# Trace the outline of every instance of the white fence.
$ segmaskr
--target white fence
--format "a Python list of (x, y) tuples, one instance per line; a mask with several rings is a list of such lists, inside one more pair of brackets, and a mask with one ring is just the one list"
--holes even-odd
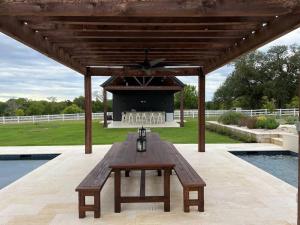
[[(84, 112), (79, 114), (65, 114), (47, 115), (25, 116), (20, 116), (0, 117), (0, 124), (17, 123), (31, 123), (42, 122), (61, 121), (65, 121), (84, 120)], [(298, 116), (299, 112), (298, 109), (277, 109), (270, 113), (267, 109), (261, 109), (257, 110), (234, 110), (243, 113), (249, 116), (270, 115), (279, 116), (277, 117), (286, 116)], [(206, 117), (216, 117), (231, 110), (206, 110)], [(196, 118), (198, 115), (198, 110), (185, 110), (184, 113), (185, 118)], [(93, 113), (92, 120), (103, 120), (103, 113)], [(180, 119), (180, 110), (175, 110), (174, 115), (175, 119)], [(107, 115), (113, 115), (110, 111)]]

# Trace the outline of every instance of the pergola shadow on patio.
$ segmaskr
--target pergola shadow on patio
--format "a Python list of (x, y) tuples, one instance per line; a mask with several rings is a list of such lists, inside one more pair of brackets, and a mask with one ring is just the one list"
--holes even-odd
[[(76, 2), (72, 0), (19, 1), (3, 0), (0, 4), (0, 31), (18, 40), (70, 68), (84, 75), (85, 101), (85, 153), (92, 153), (92, 131), (91, 76), (147, 77), (164, 76), (198, 76), (199, 103), (198, 107), (199, 133), (198, 152), (205, 152), (205, 75), (231, 61), (237, 57), (270, 41), (300, 26), (300, 4), (298, 0), (269, 0), (263, 1), (253, 0), (249, 1), (233, 0), (187, 0), (179, 1), (167, 0), (147, 1), (125, 0), (105, 1), (93, 1), (85, 0)], [(176, 68), (172, 71), (153, 70), (150, 74), (142, 70), (133, 68), (136, 64), (144, 62), (144, 49), (149, 49), (149, 59), (165, 58), (164, 65)]]

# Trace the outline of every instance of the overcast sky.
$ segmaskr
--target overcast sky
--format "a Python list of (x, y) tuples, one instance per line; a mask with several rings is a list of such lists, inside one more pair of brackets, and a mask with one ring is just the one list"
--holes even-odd
[[(10, 98), (15, 98), (22, 97), (39, 100), (42, 99), (47, 99), (47, 97), (55, 97), (59, 100), (73, 99), (78, 96), (83, 95), (83, 76), (35, 51), (28, 47), (1, 33), (0, 34), (0, 101), (5, 101)], [(209, 74), (207, 78), (206, 89), (206, 100), (211, 100), (215, 91), (224, 81), (231, 72), (233, 68), (229, 64)], [(288, 45), (296, 43), (300, 45), (300, 28), (262, 47), (261, 50), (266, 50), (273, 45), (283, 44)], [(93, 91), (99, 90), (99, 85), (108, 78), (105, 78), (94, 77), (92, 81), (93, 85)], [(193, 77), (179, 77), (184, 83), (189, 84), (197, 85), (197, 78)]]

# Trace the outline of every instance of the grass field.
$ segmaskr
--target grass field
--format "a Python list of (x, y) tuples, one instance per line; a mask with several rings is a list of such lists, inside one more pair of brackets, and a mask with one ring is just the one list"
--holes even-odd
[[(0, 146), (15, 146), (62, 145), (79, 145), (84, 144), (84, 121), (67, 121), (65, 122), (56, 122), (32, 124), (12, 124), (0, 125)], [(162, 139), (170, 141), (174, 143), (197, 143), (197, 124), (196, 120), (188, 120), (186, 123), (184, 128), (159, 128), (151, 129), (151, 131), (158, 132)], [(124, 141), (128, 132), (136, 132), (138, 129), (105, 129), (100, 125), (98, 121), (93, 121), (93, 144), (111, 144), (118, 141)], [(208, 131), (206, 133), (206, 143), (237, 143), (238, 141), (234, 140), (229, 137)]]

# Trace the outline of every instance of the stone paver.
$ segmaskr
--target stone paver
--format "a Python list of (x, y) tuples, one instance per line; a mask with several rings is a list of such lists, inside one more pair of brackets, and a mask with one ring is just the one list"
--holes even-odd
[[(182, 188), (176, 176), (171, 176), (171, 212), (167, 213), (163, 212), (163, 204), (158, 203), (140, 204), (123, 204), (121, 214), (115, 214), (113, 210), (113, 176), (109, 178), (101, 193), (102, 218), (95, 220), (90, 212), (86, 219), (78, 219), (77, 204), (77, 194), (74, 189), (86, 175), (104, 155), (110, 146), (95, 146), (93, 155), (84, 155), (83, 146), (11, 147), (0, 147), (0, 154), (41, 153), (62, 153), (61, 155), (28, 174), (0, 191), (0, 225), (23, 224), (29, 225), (58, 224), (86, 224), (159, 225), (163, 224), (204, 225), (296, 225), (296, 188), (278, 179), (229, 153), (228, 150), (282, 150), (277, 146), (269, 144), (215, 144), (207, 145), (207, 153), (197, 153), (197, 145), (189, 144), (187, 145), (175, 145), (178, 149), (204, 179), (207, 184), (205, 192), (205, 213), (198, 213), (195, 208), (189, 213), (184, 213), (182, 209)], [(134, 195), (139, 193), (139, 173), (135, 171), (130, 178), (121, 178), (124, 185), (123, 193)], [(159, 194), (162, 186), (162, 179), (151, 172), (147, 172), (146, 189), (147, 194)]]

